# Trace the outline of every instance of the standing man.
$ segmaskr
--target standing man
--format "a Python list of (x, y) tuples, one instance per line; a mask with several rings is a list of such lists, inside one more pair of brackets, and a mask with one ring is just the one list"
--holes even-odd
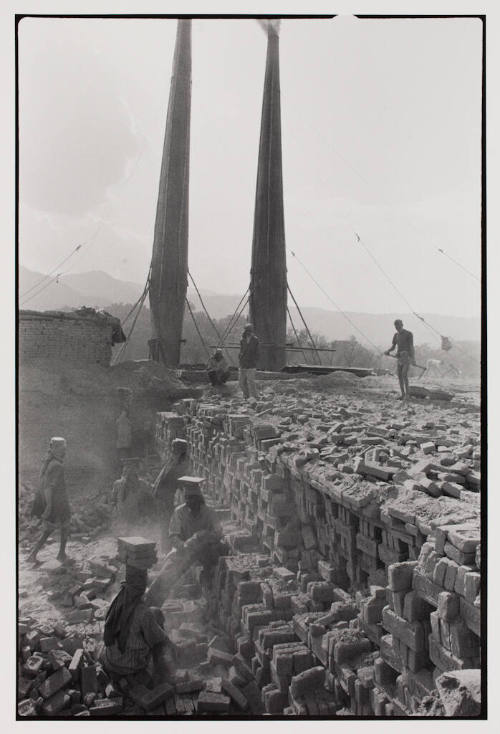
[(415, 364), (415, 356), (412, 332), (404, 329), (402, 320), (398, 319), (394, 323), (396, 330), (393, 338), (392, 345), (384, 354), (389, 356), (394, 349), (397, 348), (396, 355), (398, 362), (397, 372), (401, 391), (401, 400), (407, 400), (409, 397), (409, 385), (408, 376), (410, 364)]
[(60, 528), (60, 546), (57, 560), (64, 562), (67, 558), (65, 551), (69, 530), (71, 511), (65, 485), (64, 466), (63, 467), (66, 450), (66, 439), (59, 437), (53, 437), (50, 441), (48, 453), (41, 470), (40, 477), (40, 493), (44, 509), (41, 517), (43, 525), (42, 535), (29, 555), (27, 561), (37, 563), (37, 554), (55, 529)]
[(248, 399), (249, 397), (256, 398), (257, 394), (255, 380), (257, 363), (259, 356), (259, 341), (253, 330), (253, 324), (247, 324), (244, 329), (240, 343), (239, 362), (239, 384), (245, 398)]
[(188, 467), (187, 448), (187, 441), (177, 438), (172, 441), (172, 449), (165, 464), (162, 468), (155, 481), (153, 487), (153, 495), (157, 503), (161, 533), (161, 548), (162, 552), (167, 553), (170, 549), (170, 544), (168, 538), (168, 530), (171, 518), (174, 511), (174, 505), (175, 495), (178, 488), (178, 479), (186, 473)]

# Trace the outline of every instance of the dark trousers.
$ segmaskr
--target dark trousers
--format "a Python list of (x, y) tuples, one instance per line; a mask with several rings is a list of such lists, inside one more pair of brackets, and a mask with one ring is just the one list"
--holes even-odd
[(228, 380), (230, 372), (218, 372), (214, 370), (209, 370), (208, 375), (210, 382), (213, 386), (217, 386), (223, 384)]

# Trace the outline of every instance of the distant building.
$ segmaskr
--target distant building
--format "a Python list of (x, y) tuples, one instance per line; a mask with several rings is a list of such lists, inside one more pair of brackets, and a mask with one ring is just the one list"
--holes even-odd
[(119, 319), (103, 311), (84, 307), (75, 311), (68, 312), (58, 311), (20, 311), (18, 319), (18, 333), (19, 359), (21, 363), (39, 360), (58, 360), (62, 362), (75, 362), (81, 364), (98, 364), (104, 366), (110, 366), (113, 345), (126, 341)]

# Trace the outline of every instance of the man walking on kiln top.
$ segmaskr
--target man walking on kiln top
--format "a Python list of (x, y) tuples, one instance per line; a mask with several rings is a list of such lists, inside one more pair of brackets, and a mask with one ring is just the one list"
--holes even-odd
[(396, 347), (396, 357), (398, 361), (397, 371), (401, 392), (400, 400), (407, 400), (409, 397), (409, 383), (408, 376), (410, 364), (415, 364), (415, 355), (412, 332), (404, 329), (402, 320), (398, 319), (393, 323), (396, 329), (392, 342), (392, 346), (383, 354), (389, 356)]

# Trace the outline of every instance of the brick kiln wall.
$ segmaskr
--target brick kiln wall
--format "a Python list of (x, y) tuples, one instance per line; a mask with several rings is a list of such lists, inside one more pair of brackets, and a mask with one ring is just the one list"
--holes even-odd
[[(299, 453), (268, 453), (266, 467), (260, 459), (277, 441), (246, 415), (223, 414), (220, 407), (183, 401), (175, 406), (184, 417), (192, 473), (206, 479), (206, 497), (230, 508), (232, 521), (241, 529), (227, 537), (233, 550), (243, 552), (242, 556), (225, 558), (216, 575), (217, 616), (221, 628), (236, 639), (241, 655), (233, 656), (244, 674), (260, 688), (267, 713), (329, 713), (330, 701), (315, 700), (324, 683), (338, 701), (345, 700), (352, 714), (409, 716), (419, 711), (442, 684), (444, 674), (478, 676), (480, 663), (479, 527), (467, 514), (467, 504), (457, 502), (454, 519), (422, 516), (422, 492), (409, 490), (398, 499), (395, 492), (357, 479), (359, 491), (339, 488), (302, 464)], [(159, 413), (157, 423), (157, 447), (163, 455), (171, 439), (182, 432), (182, 419), (174, 413)], [(385, 498), (381, 505), (369, 500), (376, 494)], [(427, 507), (437, 502), (428, 496)], [(257, 554), (245, 552), (257, 548)]]
[(38, 359), (57, 359), (69, 362), (79, 362), (83, 364), (98, 364), (109, 367), (112, 352), (111, 345), (112, 326), (108, 323), (88, 318), (77, 318), (63, 314), (59, 315), (38, 315), (21, 313), (19, 320), (19, 355), (20, 361), (30, 361)]

